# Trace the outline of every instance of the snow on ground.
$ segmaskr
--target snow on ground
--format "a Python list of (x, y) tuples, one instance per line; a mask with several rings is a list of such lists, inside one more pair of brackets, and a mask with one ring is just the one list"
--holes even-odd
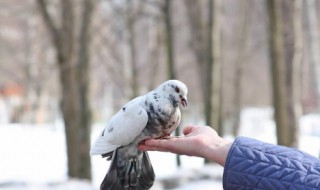
[(210, 190), (208, 189), (215, 190), (221, 190), (223, 189), (220, 180), (219, 182), (211, 180), (200, 180), (198, 181), (192, 182), (190, 183), (177, 188), (174, 190)]
[(20, 181), (33, 183), (52, 182), (56, 182), (67, 179), (66, 176), (67, 172), (66, 167), (67, 163), (66, 156), (65, 138), (63, 132), (52, 126), (40, 126), (20, 125), (10, 124), (12, 125), (0, 126), (0, 148), (1, 152), (0, 163), (0, 181)]
[[(273, 119), (273, 110), (270, 108), (247, 108), (242, 111), (241, 116), (241, 126), (239, 135), (254, 138), (269, 143), (276, 144), (276, 135), (275, 137), (276, 132), (275, 123)], [(299, 149), (319, 158), (320, 156), (320, 115), (316, 114), (311, 114), (303, 116), (300, 120), (300, 140)]]
[[(81, 181), (67, 178), (67, 164), (64, 131), (60, 122), (56, 124), (36, 126), (34, 125), (9, 124), (0, 124), (0, 189), (17, 190), (57, 190), (74, 189), (85, 190), (98, 189), (100, 183), (108, 169), (110, 163), (98, 156), (92, 157), (92, 166), (93, 180), (92, 184), (86, 181)], [(150, 156), (158, 180), (152, 190), (160, 190), (165, 189), (161, 182), (172, 180), (181, 185), (174, 190), (222, 189), (221, 179), (222, 177), (222, 167), (217, 166), (211, 167), (207, 166), (203, 168), (203, 159), (199, 158), (182, 156), (182, 169), (177, 170), (175, 163), (176, 156), (169, 153), (151, 152)], [(251, 108), (243, 111), (241, 117), (241, 124), (240, 135), (254, 138), (271, 143), (275, 143), (275, 127), (272, 117), (272, 109)], [(320, 146), (320, 115), (308, 115), (301, 118), (301, 138), (300, 149), (317, 157), (319, 156)], [(100, 124), (95, 124), (92, 129), (92, 136), (94, 140), (104, 126)]]
[(93, 187), (91, 183), (88, 181), (78, 180), (74, 179), (70, 179), (70, 180), (57, 183), (40, 184), (32, 183), (16, 183), (18, 182), (5, 184), (0, 185), (0, 189), (10, 190), (95, 190), (98, 188)]

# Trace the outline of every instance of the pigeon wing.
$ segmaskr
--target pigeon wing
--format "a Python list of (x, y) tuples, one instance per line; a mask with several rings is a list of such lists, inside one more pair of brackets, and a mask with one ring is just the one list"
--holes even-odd
[(138, 99), (136, 98), (127, 104), (113, 116), (108, 124), (98, 137), (96, 141), (91, 148), (90, 153), (91, 155), (102, 154), (108, 153), (113, 151), (118, 147), (127, 145), (134, 141), (134, 140), (142, 131), (145, 127), (148, 121), (148, 116), (146, 110), (140, 106), (140, 98)]

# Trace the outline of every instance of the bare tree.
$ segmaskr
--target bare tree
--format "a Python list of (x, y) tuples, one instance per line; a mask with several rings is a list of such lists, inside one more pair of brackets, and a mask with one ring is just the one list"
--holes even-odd
[(268, 5), (269, 18), (270, 38), (270, 49), (271, 69), (273, 89), (273, 96), (274, 114), (276, 123), (278, 144), (285, 145), (289, 145), (289, 141), (288, 127), (287, 104), (286, 84), (285, 65), (284, 49), (282, 32), (283, 32), (281, 1), (277, 0), (271, 0), (267, 1)]
[(221, 136), (223, 132), (222, 127), (222, 103), (221, 98), (222, 90), (221, 84), (222, 76), (222, 72), (221, 49), (221, 0), (214, 0), (213, 3), (213, 9), (212, 7), (213, 15), (212, 13), (213, 18), (212, 33), (211, 31), (212, 39), (212, 59), (213, 63), (212, 70), (213, 68), (212, 75), (213, 73), (212, 80), (212, 115), (212, 125), (210, 126), (216, 126), (216, 128), (218, 132)]
[[(302, 81), (302, 72), (301, 74), (302, 69), (303, 47), (303, 28), (302, 23), (303, 13), (302, 15), (303, 0), (295, 0), (294, 3), (294, 10), (293, 23), (294, 31), (293, 29), (294, 37), (294, 51), (292, 63), (292, 83), (293, 83), (295, 87), (292, 92), (292, 96), (294, 108), (293, 108), (297, 118), (299, 119), (302, 114), (301, 95), (302, 89), (301, 91)], [(299, 121), (296, 122), (299, 123)]]
[(193, 1), (185, 1), (187, 9), (187, 13), (189, 18), (189, 23), (191, 27), (192, 41), (192, 49), (193, 51), (199, 66), (199, 73), (202, 90), (205, 120), (206, 124), (217, 129), (218, 133), (222, 134), (221, 118), (222, 114), (221, 99), (221, 74), (222, 70), (221, 65), (221, 27), (220, 14), (221, 4), (220, 0), (207, 0), (207, 6), (208, 10), (207, 25), (202, 24), (204, 19), (201, 16), (201, 10), (199, 1)]
[[(60, 73), (60, 80), (62, 97), (61, 104), (61, 108), (65, 124), (65, 128), (67, 145), (68, 167), (68, 173), (70, 177), (75, 177), (91, 179), (91, 166), (89, 154), (90, 142), (91, 111), (89, 101), (89, 67), (90, 53), (89, 49), (90, 43), (90, 26), (94, 5), (94, 1), (87, 0), (83, 0), (80, 7), (82, 11), (81, 18), (78, 26), (75, 17), (75, 2), (68, 0), (60, 0), (61, 10), (61, 20), (57, 21), (49, 12), (48, 3), (46, 0), (37, 0), (38, 5), (42, 16), (50, 34), (51, 34), (52, 42), (56, 50), (56, 57), (58, 66)], [(55, 23), (61, 23), (61, 26), (57, 24)]]
[[(299, 141), (299, 120), (302, 114), (301, 99), (300, 93), (301, 93), (302, 58), (303, 44), (302, 18), (302, 0), (295, 0), (293, 4), (290, 2), (285, 2), (283, 8), (286, 8), (287, 12), (286, 24), (284, 25), (287, 33), (285, 40), (287, 45), (286, 46), (286, 56), (287, 85), (288, 105), (287, 103), (288, 117), (289, 131), (288, 131), (290, 139), (290, 146), (294, 147), (298, 147)], [(291, 36), (294, 36), (292, 41)]]
[(234, 108), (234, 118), (232, 130), (233, 130), (233, 135), (236, 136), (238, 135), (240, 126), (240, 117), (242, 106), (242, 90), (243, 88), (242, 83), (244, 64), (245, 64), (246, 50), (248, 27), (248, 17), (249, 19), (248, 13), (249, 13), (248, 9), (248, 5), (245, 0), (241, 0), (239, 9), (240, 8), (242, 13), (244, 14), (242, 20), (239, 33), (238, 39), (238, 47), (237, 62), (235, 66), (234, 83), (234, 88), (233, 86), (234, 92), (233, 100)]
[[(209, 12), (208, 15), (210, 19), (208, 17), (208, 24), (205, 24), (205, 20), (202, 15), (201, 1), (186, 0), (185, 3), (187, 10), (188, 21), (189, 23), (191, 35), (190, 38), (190, 47), (196, 59), (197, 65), (197, 75), (199, 76), (200, 80), (199, 79), (200, 84), (199, 85), (201, 89), (202, 99), (204, 109), (205, 121), (207, 125), (212, 125), (211, 120), (212, 106), (211, 101), (212, 87), (208, 85), (209, 81), (206, 79), (212, 79), (212, 74), (210, 78), (206, 76), (208, 69), (207, 71), (208, 64), (212, 64), (212, 47), (211, 40), (207, 39), (209, 38), (211, 39), (212, 21), (212, 11), (209, 10), (213, 8), (211, 6), (207, 7)], [(210, 5), (211, 1), (208, 1), (208, 5)]]
[[(175, 63), (174, 58), (174, 32), (172, 24), (172, 0), (165, 0), (163, 7), (162, 6), (164, 20), (165, 28), (165, 36), (166, 34), (165, 44), (167, 55), (167, 71), (168, 79), (176, 79), (176, 75), (174, 67)], [(179, 155), (177, 155), (176, 160), (177, 166), (181, 166), (181, 160)], [(175, 135), (180, 135), (180, 127), (179, 127), (174, 131)]]
[(198, 74), (203, 97), (203, 103), (205, 119), (206, 124), (210, 126), (214, 126), (212, 122), (212, 103), (211, 99), (212, 95), (212, 36), (213, 14), (213, 1), (207, 1), (208, 13), (207, 24), (205, 23), (205, 19), (202, 15), (201, 1), (186, 0), (185, 2), (187, 10), (187, 14), (191, 32), (191, 48), (194, 54), (197, 61), (198, 69)]
[(137, 15), (137, 11), (134, 10), (133, 0), (127, 0), (127, 17), (126, 19), (128, 27), (129, 37), (129, 43), (131, 59), (131, 79), (132, 96), (131, 98), (137, 97), (139, 95), (138, 74), (137, 58), (137, 54), (136, 49), (137, 49), (136, 44), (136, 34), (135, 30), (136, 30)]
[(165, 27), (166, 40), (165, 40), (167, 55), (167, 68), (168, 78), (170, 79), (174, 79), (176, 78), (176, 74), (174, 68), (174, 41), (172, 24), (172, 20), (171, 11), (172, 1), (170, 0), (165, 0), (164, 6), (163, 7), (163, 11)]
[(320, 63), (319, 65), (320, 60), (319, 53), (320, 49), (319, 44), (319, 26), (317, 17), (316, 6), (316, 1), (314, 0), (307, 0), (306, 3), (306, 12), (309, 28), (308, 33), (309, 31), (308, 38), (308, 43), (310, 47), (309, 55), (310, 59), (310, 69), (311, 67), (314, 73), (313, 76), (314, 85), (316, 86), (317, 99), (318, 107), (317, 105), (318, 111), (319, 113), (320, 111)]
[[(295, 4), (295, 12), (294, 21), (290, 20), (284, 21), (283, 11), (286, 10), (288, 14), (293, 12), (290, 9), (292, 4), (287, 4), (279, 0), (268, 0), (269, 15), (270, 19), (269, 21), (270, 35), (270, 51), (271, 67), (273, 90), (273, 96), (274, 112), (277, 130), (277, 138), (278, 144), (289, 146), (297, 146), (298, 142), (298, 122), (299, 116), (295, 107), (300, 101), (297, 97), (297, 91), (299, 91), (299, 73), (301, 66), (301, 32), (299, 26), (301, 27), (301, 14)], [(284, 39), (284, 32), (291, 33), (293, 27), (289, 24), (295, 21), (294, 28), (295, 44), (294, 48), (285, 48), (284, 44), (288, 39)], [(294, 51), (295, 56), (295, 60), (291, 60)]]
[(148, 62), (151, 64), (151, 69), (150, 80), (148, 86), (148, 90), (151, 90), (155, 88), (156, 86), (155, 81), (158, 74), (159, 73), (158, 70), (160, 63), (159, 59), (160, 57), (160, 51), (159, 51), (162, 38), (163, 35), (160, 28), (159, 24), (156, 24), (156, 28), (152, 31), (154, 31), (154, 42), (152, 48), (151, 46), (151, 50)]
[(214, 30), (216, 28), (213, 28), (216, 17), (214, 17), (214, 0), (209, 0), (208, 3), (208, 23), (207, 27), (208, 31), (207, 34), (207, 40), (208, 42), (206, 43), (207, 47), (207, 58), (206, 60), (207, 62), (204, 67), (204, 77), (205, 89), (207, 89), (203, 92), (204, 94), (204, 108), (206, 123), (210, 126), (214, 127), (218, 127), (218, 123), (214, 123), (213, 116), (214, 118), (213, 107), (213, 96), (212, 98), (213, 92), (213, 71), (214, 73), (213, 67), (214, 51), (216, 47), (217, 49), (214, 39), (215, 41)]

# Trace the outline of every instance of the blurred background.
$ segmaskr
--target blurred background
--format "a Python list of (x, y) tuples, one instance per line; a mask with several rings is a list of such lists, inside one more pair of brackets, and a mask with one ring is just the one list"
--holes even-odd
[[(187, 123), (212, 126), (221, 135), (231, 140), (240, 135), (254, 138), (271, 143), (295, 147), (319, 158), (320, 143), (320, 1), (310, 0), (125, 0), (0, 0), (0, 179), (0, 189), (98, 189), (110, 163), (101, 158), (89, 156), (90, 142), (95, 139), (110, 117), (127, 101), (152, 89), (168, 79), (179, 79), (188, 85), (188, 108), (184, 109), (180, 131)], [(154, 189), (222, 189), (222, 178), (223, 168), (212, 163), (205, 164), (202, 158), (178, 157), (168, 153), (151, 152), (151, 157), (157, 177)]]

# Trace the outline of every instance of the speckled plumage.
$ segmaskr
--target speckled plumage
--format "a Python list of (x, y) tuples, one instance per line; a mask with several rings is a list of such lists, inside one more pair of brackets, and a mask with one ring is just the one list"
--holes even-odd
[(101, 189), (105, 190), (122, 189), (135, 190), (146, 189), (150, 189), (153, 184), (155, 176), (147, 152), (142, 152), (137, 149), (138, 144), (142, 141), (149, 138), (159, 138), (170, 135), (176, 129), (180, 122), (181, 116), (179, 105), (180, 102), (185, 108), (187, 104), (187, 86), (178, 80), (169, 80), (160, 85), (158, 88), (142, 96), (137, 97), (129, 102), (118, 111), (111, 119), (106, 127), (91, 148), (90, 154), (100, 154), (108, 157), (113, 160), (107, 174), (101, 185)]

